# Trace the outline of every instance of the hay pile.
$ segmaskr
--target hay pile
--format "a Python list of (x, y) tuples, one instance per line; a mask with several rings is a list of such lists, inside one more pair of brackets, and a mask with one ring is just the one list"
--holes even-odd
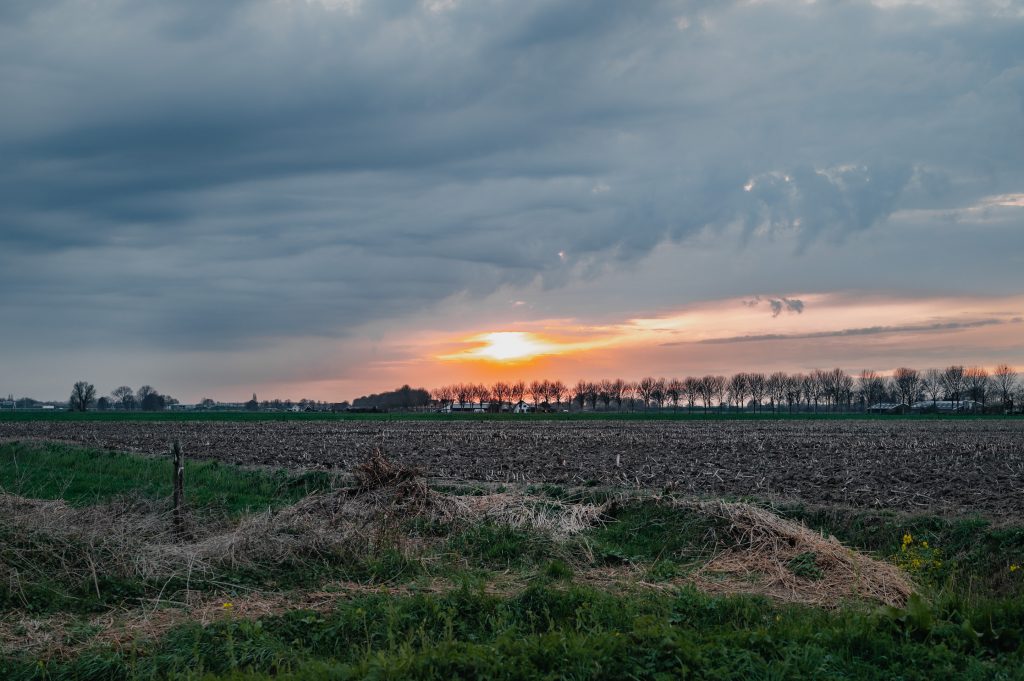
[(443, 525), (452, 531), (484, 520), (538, 531), (557, 538), (579, 533), (599, 521), (605, 506), (569, 504), (510, 493), (470, 496), (446, 494), (431, 489), (420, 472), (393, 464), (378, 453), (353, 470), (353, 485), (311, 495), (287, 507), (244, 516), (241, 520), (189, 517), (186, 537), (175, 536), (168, 503), (126, 498), (85, 508), (74, 508), (61, 501), (34, 500), (0, 493), (0, 523), (18, 537), (19, 552), (9, 561), (0, 560), (0, 577), (16, 579), (23, 567), (56, 560), (59, 575), (71, 582), (103, 574), (161, 580), (176, 574), (197, 581), (223, 567), (238, 568), (287, 565), (313, 561), (354, 562), (391, 548), (410, 555), (430, 541), (409, 530), (416, 519)]
[(397, 466), (377, 454), (356, 468), (353, 475), (356, 485), (310, 495), (291, 505), (278, 510), (247, 516), (234, 528), (179, 548), (181, 552), (190, 553), (204, 564), (227, 564), (234, 567), (256, 564), (281, 564), (298, 560), (322, 559), (349, 560), (368, 555), (385, 548), (408, 549), (410, 545), (403, 531), (405, 522), (425, 517), (447, 523), (454, 519), (442, 494), (432, 491), (418, 471)]
[(749, 593), (766, 595), (783, 601), (830, 607), (835, 607), (848, 600), (869, 600), (892, 606), (904, 606), (915, 586), (898, 567), (852, 550), (833, 537), (826, 537), (797, 522), (781, 518), (767, 510), (746, 504), (714, 502), (680, 504), (722, 521), (727, 526), (726, 537), (720, 539), (721, 549), (691, 577), (693, 581), (702, 590), (715, 593)]
[(62, 501), (29, 499), (0, 492), (0, 521), (7, 541), (0, 559), (0, 579), (6, 579), (12, 592), (17, 593), (17, 582), (21, 576), (30, 577), (33, 571), (46, 571), (46, 577), (76, 581), (89, 578), (98, 583), (98, 575), (138, 576), (145, 579), (167, 575), (168, 567), (166, 558), (153, 548), (173, 541), (172, 518), (167, 504), (139, 498), (126, 497), (102, 504), (81, 508), (72, 507)]
[(328, 557), (357, 557), (385, 549), (414, 552), (426, 542), (422, 537), (410, 537), (409, 522), (419, 520), (447, 526), (450, 530), (485, 521), (538, 531), (556, 538), (563, 538), (581, 532), (597, 523), (606, 509), (605, 505), (570, 504), (513, 493), (466, 496), (442, 493), (431, 489), (419, 471), (403, 468), (376, 454), (354, 470), (354, 486), (314, 494), (278, 511), (247, 517), (233, 530), (212, 536), (180, 550), (189, 551), (204, 564), (221, 562), (235, 566), (261, 562), (281, 563), (289, 560)]
[[(0, 577), (12, 585), (40, 566), (70, 581), (93, 580), (99, 593), (99, 574), (162, 580), (177, 574), (195, 580), (214, 575), (219, 567), (287, 566), (309, 561), (357, 562), (384, 550), (397, 550), (408, 556), (419, 553), (432, 542), (444, 541), (443, 535), (483, 521), (536, 531), (556, 541), (576, 535), (602, 522), (611, 505), (562, 502), (520, 493), (505, 492), (475, 496), (447, 494), (431, 489), (418, 471), (396, 466), (378, 453), (355, 469), (351, 486), (311, 495), (287, 507), (244, 517), (237, 521), (192, 518), (187, 539), (174, 535), (168, 504), (127, 498), (87, 508), (73, 508), (60, 501), (32, 500), (0, 493), (0, 524), (14, 543), (0, 555)], [(896, 606), (903, 605), (915, 587), (896, 566), (860, 554), (799, 524), (755, 506), (662, 498), (659, 502), (690, 510), (716, 522), (711, 557), (684, 580), (712, 593), (760, 593), (789, 602), (835, 606), (848, 599), (865, 599)], [(448, 528), (441, 536), (422, 536), (413, 530), (419, 521)], [(586, 541), (578, 545), (586, 553)]]
[(455, 519), (467, 522), (491, 521), (513, 527), (536, 530), (556, 538), (563, 538), (578, 534), (600, 523), (610, 504), (597, 505), (580, 503), (567, 503), (546, 499), (541, 499), (518, 493), (497, 493), (488, 495), (461, 497), (448, 497), (445, 501), (451, 515)]

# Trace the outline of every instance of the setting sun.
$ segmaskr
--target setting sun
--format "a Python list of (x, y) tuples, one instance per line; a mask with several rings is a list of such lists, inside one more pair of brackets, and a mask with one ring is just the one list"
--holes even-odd
[(482, 358), (500, 361), (510, 361), (527, 359), (545, 352), (545, 344), (526, 332), (494, 332), (480, 335), (479, 339), (486, 344), (471, 353)]

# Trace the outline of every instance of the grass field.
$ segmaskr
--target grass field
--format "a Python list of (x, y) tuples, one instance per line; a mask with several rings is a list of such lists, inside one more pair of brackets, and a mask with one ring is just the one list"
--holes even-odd
[[(455, 484), (432, 491), (399, 475), (382, 487), (312, 475), (189, 461), (185, 489), (194, 521), (187, 539), (169, 536), (170, 461), (57, 445), (0, 444), (0, 677), (20, 679), (658, 678), (1024, 679), (1024, 531), (1024, 527), (970, 519), (792, 506), (776, 512), (831, 534), (883, 565), (897, 564), (916, 587), (910, 599), (892, 606), (860, 598), (822, 600), (820, 606), (761, 595), (728, 573), (702, 570), (713, 555), (736, 550), (727, 521), (649, 494), (537, 485), (520, 489)], [(795, 593), (816, 596), (828, 574), (821, 557), (802, 553), (785, 564)], [(543, 521), (570, 518), (599, 505), (604, 519), (569, 533)], [(451, 502), (464, 511), (502, 500), (526, 501), (497, 513), (440, 514), (438, 504)]]
[(571, 420), (621, 421), (642, 420), (775, 420), (858, 419), (881, 420), (933, 420), (1024, 419), (1023, 415), (939, 414), (881, 414), (813, 412), (787, 413), (783, 411), (774, 414), (769, 410), (759, 413), (724, 411), (713, 408), (706, 413), (699, 406), (691, 412), (685, 408), (657, 410), (540, 413), (530, 414), (445, 414), (430, 412), (348, 413), (314, 412), (307, 413), (222, 411), (154, 412), (92, 411), (82, 412), (25, 410), (0, 412), (0, 422), (65, 421), (170, 421), (221, 421), (236, 422), (259, 421), (388, 421), (399, 420), (458, 421), (532, 421)]
[[(169, 498), (172, 492), (172, 474), (169, 457), (145, 457), (57, 444), (8, 443), (0, 446), (0, 489), (10, 494), (40, 499), (61, 499), (72, 505), (81, 506), (106, 502), (124, 494), (157, 500)], [(214, 509), (236, 515), (291, 503), (315, 491), (330, 488), (331, 475), (321, 472), (299, 473), (266, 469), (246, 469), (213, 461), (193, 461), (186, 466), (185, 482), (190, 503), (199, 509)]]

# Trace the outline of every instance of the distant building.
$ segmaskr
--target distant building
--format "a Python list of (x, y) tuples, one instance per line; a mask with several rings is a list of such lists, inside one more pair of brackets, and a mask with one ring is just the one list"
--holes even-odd
[(881, 402), (870, 405), (867, 409), (868, 413), (890, 414), (903, 413), (908, 410), (907, 405), (902, 403)]
[(982, 411), (983, 407), (979, 402), (971, 400), (962, 400), (958, 401), (948, 400), (939, 400), (935, 401), (927, 400), (915, 402), (912, 408), (915, 411), (933, 411), (941, 413), (948, 413), (965, 412), (969, 413)]
[(520, 414), (525, 413), (531, 413), (535, 411), (535, 406), (528, 404), (525, 400), (521, 400), (513, 405), (511, 409), (512, 413)]
[(491, 402), (478, 402), (480, 403), (468, 402), (464, 403), (454, 402), (441, 409), (441, 413), (485, 413), (491, 410)]

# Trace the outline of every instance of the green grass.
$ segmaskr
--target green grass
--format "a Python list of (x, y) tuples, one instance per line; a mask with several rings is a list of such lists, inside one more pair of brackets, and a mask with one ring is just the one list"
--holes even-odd
[[(1009, 572), (1010, 564), (1024, 564), (1024, 527), (986, 521), (793, 506), (779, 511), (877, 556), (890, 559), (900, 551), (905, 532), (940, 549), (946, 568), (902, 609), (851, 603), (833, 611), (774, 603), (762, 598), (712, 596), (669, 583), (706, 558), (722, 536), (719, 522), (690, 510), (643, 499), (625, 499), (612, 506), (609, 521), (567, 541), (493, 522), (454, 524), (409, 518), (394, 528), (424, 549), (404, 552), (385, 540), (358, 555), (321, 553), (290, 562), (259, 564), (193, 577), (190, 590), (240, 600), (252, 589), (288, 594), (295, 590), (336, 591), (336, 580), (350, 580), (382, 589), (373, 595), (341, 596), (323, 612), (296, 610), (252, 620), (228, 614), (212, 624), (184, 623), (155, 638), (111, 644), (97, 643), (96, 612), (108, 617), (156, 598), (181, 601), (186, 575), (151, 581), (73, 568), (99, 556), (95, 545), (0, 527), (0, 625), (26, 617), (70, 619), (63, 637), (80, 648), (68, 657), (8, 651), (0, 655), (0, 678), (13, 681), (80, 679), (294, 679), (621, 679), (625, 678), (764, 679), (1024, 679), (1024, 571)], [(170, 493), (170, 460), (66, 446), (12, 443), (0, 446), (0, 485), (20, 493), (85, 505), (127, 494), (162, 498)], [(186, 466), (189, 501), (217, 516), (286, 503), (331, 483), (324, 475), (306, 475), (195, 461)], [(583, 585), (588, 569), (630, 563), (658, 590), (633, 585), (609, 590)], [(609, 494), (609, 490), (543, 485), (529, 488), (549, 503)], [(816, 568), (811, 555), (801, 555), (789, 568), (812, 579)], [(484, 490), (468, 484), (454, 491), (472, 493)]]
[(640, 501), (619, 505), (609, 512), (609, 522), (591, 530), (587, 534), (598, 558), (610, 563), (657, 563), (665, 561), (677, 564), (688, 564), (708, 557), (716, 542), (716, 531), (722, 529), (722, 523), (688, 509), (671, 507), (651, 501)]
[(492, 522), (485, 522), (471, 525), (448, 538), (447, 547), (449, 554), (461, 558), (472, 567), (479, 567), (499, 570), (536, 565), (557, 554), (558, 547), (550, 540), (537, 533)]
[[(105, 501), (124, 495), (139, 495), (153, 499), (170, 497), (172, 493), (172, 465), (170, 457), (147, 457), (60, 444), (8, 443), (0, 445), (0, 488), (10, 493), (40, 499), (62, 499), (75, 506), (83, 506)], [(300, 473), (267, 469), (249, 469), (213, 461), (187, 461), (185, 471), (186, 501), (194, 509), (210, 508), (233, 515), (292, 503), (314, 491), (331, 487), (330, 475), (322, 472)]]
[(968, 606), (956, 602), (934, 607), (917, 600), (902, 609), (824, 611), (805, 607), (780, 606), (755, 597), (711, 597), (687, 588), (658, 593), (615, 594), (580, 586), (550, 586), (539, 583), (513, 595), (502, 596), (466, 589), (437, 594), (367, 596), (339, 601), (327, 612), (296, 611), (255, 620), (227, 617), (211, 625), (181, 624), (158, 639), (117, 646), (97, 646), (71, 659), (44, 661), (16, 655), (0, 662), (0, 677), (13, 681), (80, 679), (446, 679), (778, 679), (801, 678), (858, 679), (1021, 679), (1024, 660), (1024, 600)]
[(930, 548), (923, 552), (930, 555), (934, 550), (941, 565), (935, 569), (923, 570), (914, 576), (918, 582), (939, 592), (950, 591), (969, 596), (976, 594), (987, 596), (1001, 595), (1024, 596), (1024, 568), (1011, 570), (1012, 566), (1024, 566), (1024, 527), (1018, 522), (1001, 524), (982, 518), (948, 518), (931, 515), (912, 515), (889, 512), (813, 507), (790, 505), (773, 509), (781, 516), (796, 519), (821, 532), (833, 535), (847, 545), (883, 558), (892, 559), (900, 555), (902, 536), (909, 534), (913, 539), (912, 550), (927, 541)]

